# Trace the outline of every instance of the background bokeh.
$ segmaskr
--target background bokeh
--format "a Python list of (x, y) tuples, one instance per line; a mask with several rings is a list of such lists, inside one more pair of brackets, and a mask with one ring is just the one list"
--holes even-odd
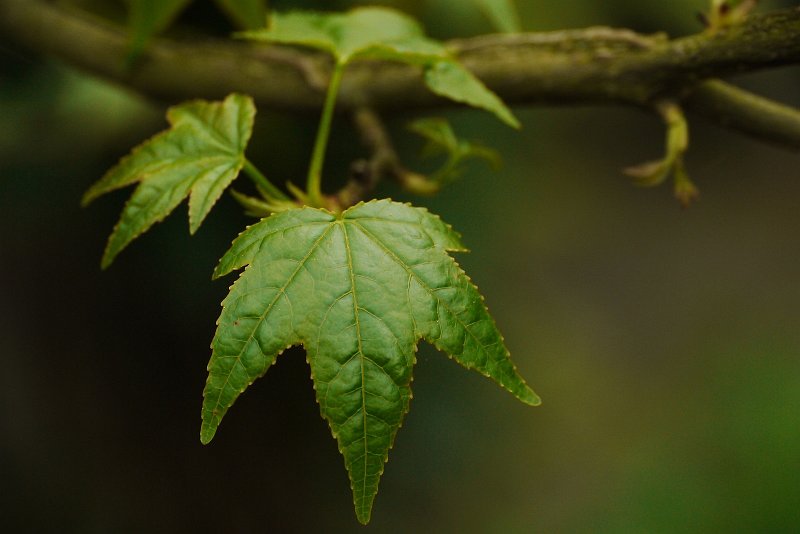
[[(702, 201), (682, 212), (667, 188), (633, 188), (619, 169), (661, 154), (663, 131), (656, 118), (624, 108), (517, 109), (525, 128), (518, 134), (480, 112), (450, 110), (447, 115), (465, 137), (481, 139), (501, 150), (506, 164), (498, 173), (475, 163), (458, 183), (434, 199), (411, 199), (389, 183), (378, 194), (426, 205), (460, 230), (473, 252), (457, 258), (482, 290), (521, 372), (545, 401), (541, 408), (527, 408), (482, 376), (467, 372), (427, 345), (421, 348), (415, 373), (413, 406), (390, 454), (369, 532), (794, 532), (800, 517), (800, 156), (712, 127), (692, 116), (689, 171), (702, 190)], [(99, 270), (99, 255), (129, 191), (119, 192), (81, 210), (80, 194), (132, 146), (162, 127), (164, 106), (14, 46), (0, 37), (0, 521), (5, 532), (358, 532), (344, 466), (315, 402), (303, 351), (291, 350), (238, 401), (209, 447), (198, 443), (201, 395), (218, 306), (233, 278), (210, 282), (211, 269), (247, 220), (227, 195), (197, 235), (189, 238), (184, 207), (131, 246), (106, 273)], [(682, 35), (699, 30), (694, 14), (706, 6), (702, 0), (660, 2), (519, 0), (524, 26), (533, 30), (604, 24)], [(313, 118), (261, 110), (249, 156), (275, 180), (302, 180), (316, 125)], [(434, 36), (446, 37), (490, 31), (486, 20), (464, 0), (384, 1), (417, 14)], [(794, 68), (740, 77), (735, 83), (800, 106), (800, 72)], [(363, 154), (345, 120), (338, 119), (326, 174), (341, 177), (353, 157)], [(425, 169), (417, 154), (421, 144), (404, 131), (405, 116), (389, 121), (408, 165)], [(217, 13), (200, 0), (183, 21), (213, 20)], [(275, 2), (273, 6), (344, 7), (350, 2)], [(797, 3), (772, 1), (764, 9)]]

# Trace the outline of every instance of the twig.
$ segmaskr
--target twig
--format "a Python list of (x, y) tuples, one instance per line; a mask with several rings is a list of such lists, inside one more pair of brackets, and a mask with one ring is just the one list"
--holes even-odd
[(748, 135), (754, 138), (794, 150), (800, 150), (800, 110), (753, 94), (726, 83), (716, 80), (711, 80), (699, 86), (685, 101), (685, 106), (693, 112), (704, 116), (722, 126)]
[[(464, 64), (509, 104), (619, 104), (647, 107), (662, 99), (680, 100), (705, 80), (800, 62), (800, 6), (765, 14), (748, 16), (741, 24), (670, 41), (660, 36), (641, 36), (631, 31), (604, 28), (518, 35), (492, 35), (447, 43)], [(170, 102), (199, 97), (220, 98), (235, 90), (251, 94), (261, 106), (285, 110), (319, 111), (324, 99), (319, 83), (330, 76), (330, 61), (326, 56), (287, 48), (265, 47), (230, 40), (194, 42), (155, 39), (132, 71), (124, 67), (127, 38), (124, 29), (103, 20), (42, 0), (0, 0), (0, 35), (41, 52), (50, 53), (84, 69), (122, 83), (141, 92)], [(425, 88), (418, 69), (389, 62), (364, 61), (354, 64), (345, 76), (337, 107), (342, 112), (366, 105), (383, 112), (448, 105)], [(769, 140), (780, 139), (783, 145), (800, 148), (796, 115), (775, 107), (751, 129), (745, 120), (732, 119), (758, 116), (765, 107), (763, 101), (723, 95), (722, 108), (694, 103), (710, 90), (704, 88), (690, 101), (692, 108), (723, 123)], [(712, 91), (723, 94), (718, 85)]]
[(362, 143), (368, 148), (371, 154), (368, 160), (357, 160), (351, 167), (351, 177), (347, 184), (335, 195), (340, 206), (350, 206), (366, 198), (382, 179), (387, 178), (395, 180), (405, 189), (415, 194), (428, 195), (438, 192), (440, 185), (417, 173), (410, 171), (402, 165), (392, 143), (390, 136), (379, 116), (375, 111), (367, 107), (358, 107), (353, 114), (353, 120), (361, 136)]

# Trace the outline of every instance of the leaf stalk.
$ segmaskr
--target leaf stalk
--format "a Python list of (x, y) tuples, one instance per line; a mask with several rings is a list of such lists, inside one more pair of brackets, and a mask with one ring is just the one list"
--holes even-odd
[(291, 199), (267, 179), (265, 175), (255, 167), (255, 165), (246, 158), (243, 170), (254, 183), (271, 197), (269, 200), (280, 200), (289, 201)]
[(332, 122), (333, 114), (344, 70), (345, 63), (337, 61), (333, 71), (326, 95), (320, 123), (317, 134), (307, 178), (307, 192), (310, 203), (315, 207), (324, 207), (321, 188), (321, 175)]

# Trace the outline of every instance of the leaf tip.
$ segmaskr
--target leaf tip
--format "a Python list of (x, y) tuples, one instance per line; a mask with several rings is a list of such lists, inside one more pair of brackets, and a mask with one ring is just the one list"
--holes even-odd
[(104, 254), (101, 260), (100, 266), (103, 271), (107, 270), (111, 265), (116, 257), (116, 253), (112, 253), (107, 250)]
[(214, 437), (216, 432), (216, 428), (210, 424), (204, 422), (201, 428), (200, 437), (201, 444), (206, 445), (210, 443)]
[(193, 236), (198, 230), (202, 222), (201, 220), (194, 219), (193, 221), (191, 217), (190, 216), (189, 231), (190, 235)]
[(526, 404), (535, 407), (540, 406), (542, 402), (540, 397), (531, 389), (528, 387), (523, 396), (520, 397), (520, 400)]
[(371, 519), (371, 506), (367, 507), (360, 507), (356, 509), (356, 513), (357, 519), (360, 524), (364, 526), (368, 525)]
[(122, 250), (129, 244), (132, 239), (128, 239), (127, 241), (120, 241), (119, 236), (119, 227), (120, 223), (119, 222), (110, 236), (109, 236), (101, 261), (101, 269), (105, 270), (111, 265)]
[(223, 257), (214, 269), (212, 273), (211, 279), (216, 280), (230, 273), (232, 269), (229, 268), (222, 262), (226, 259)]
[(80, 206), (83, 208), (87, 207), (97, 196), (97, 195), (93, 193), (92, 189), (88, 189), (81, 197)]
[(503, 113), (500, 117), (503, 122), (512, 128), (516, 130), (522, 130), (522, 125), (518, 118), (513, 114), (510, 110), (506, 109), (507, 113)]
[(665, 181), (670, 169), (669, 163), (664, 160), (655, 160), (627, 167), (622, 170), (624, 174), (632, 178), (635, 184), (644, 187), (650, 187), (659, 185)]

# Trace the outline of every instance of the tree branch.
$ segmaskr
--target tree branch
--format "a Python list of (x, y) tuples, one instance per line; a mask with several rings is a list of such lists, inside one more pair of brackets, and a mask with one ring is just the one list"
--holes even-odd
[[(686, 101), (689, 107), (721, 123), (765, 139), (800, 149), (800, 121), (797, 110), (776, 105), (765, 115), (766, 100), (750, 97), (718, 82), (703, 84), (703, 80), (800, 62), (800, 7), (752, 16), (738, 26), (669, 41), (664, 35), (644, 36), (631, 31), (602, 28), (516, 35), (492, 35), (452, 41), (447, 46), (480, 78), (509, 104), (620, 104), (647, 107), (664, 98), (682, 100), (699, 86), (699, 93)], [(322, 105), (323, 89), (330, 73), (330, 61), (326, 56), (288, 48), (225, 40), (184, 42), (165, 39), (154, 40), (133, 69), (127, 69), (123, 60), (127, 47), (126, 31), (103, 20), (40, 0), (0, 0), (0, 33), (32, 49), (51, 54), (84, 69), (122, 83), (144, 93), (171, 102), (195, 97), (220, 98), (234, 90), (250, 94), (264, 107), (294, 110), (318, 110)], [(359, 62), (348, 69), (339, 98), (338, 110), (353, 110), (366, 105), (383, 112), (444, 105), (443, 101), (425, 89), (418, 68), (386, 62)]]
[(702, 84), (690, 94), (685, 103), (688, 108), (697, 113), (705, 116), (724, 127), (743, 132), (756, 138), (790, 149), (800, 149), (800, 110), (753, 94), (717, 80), (712, 80)]

